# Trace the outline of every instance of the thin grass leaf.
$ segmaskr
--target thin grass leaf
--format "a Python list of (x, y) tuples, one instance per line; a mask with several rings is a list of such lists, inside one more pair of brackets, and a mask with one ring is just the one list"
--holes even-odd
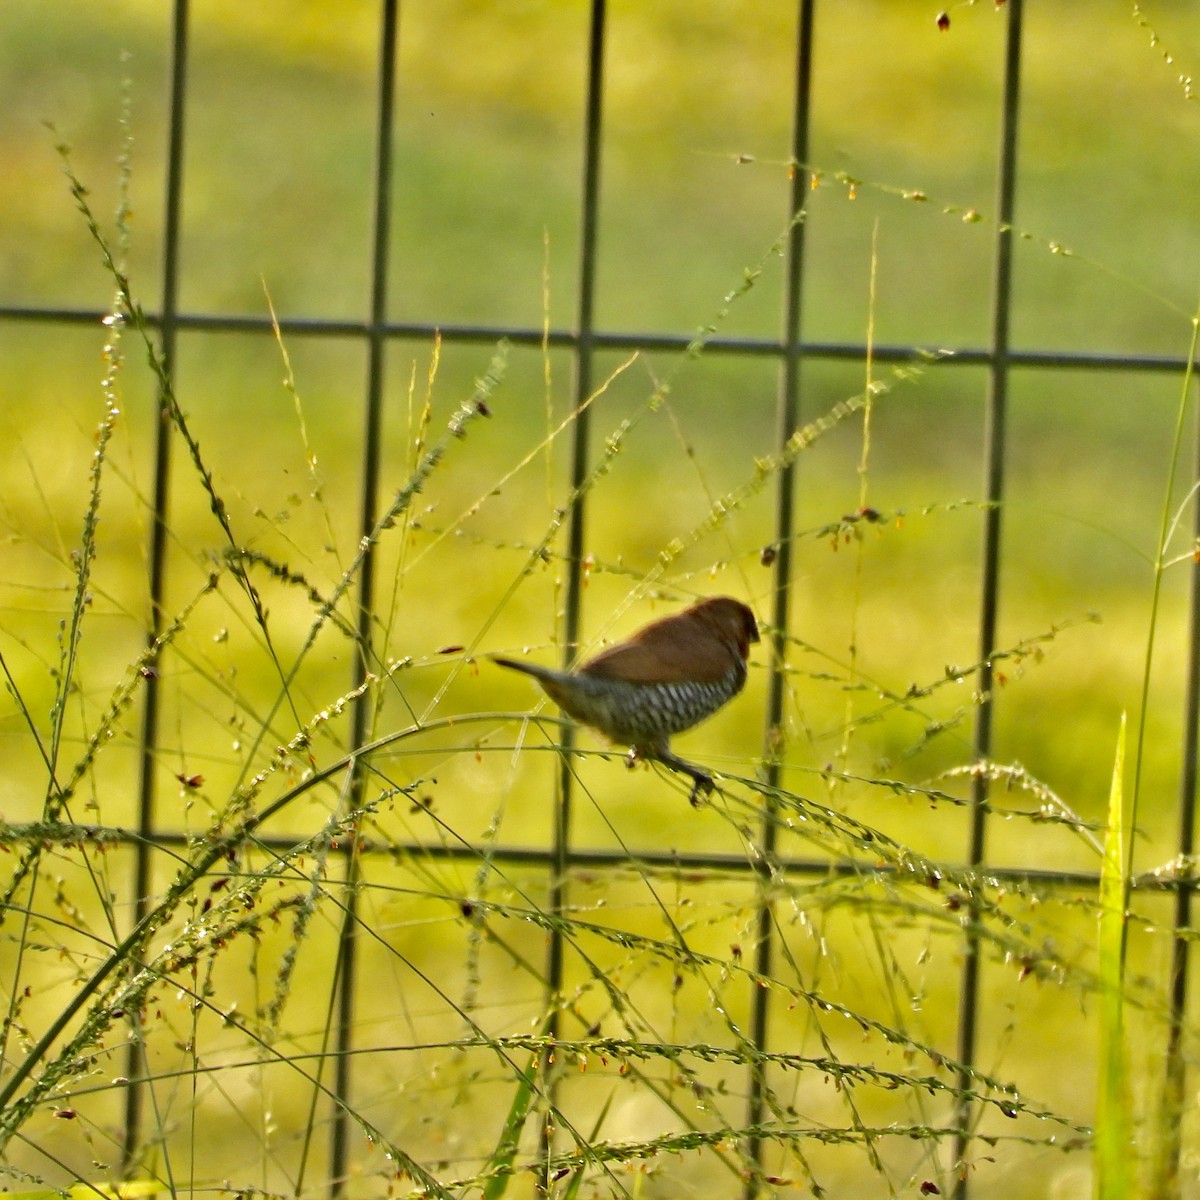
[(1130, 1119), (1124, 1049), (1123, 994), (1125, 973), (1127, 876), (1124, 849), (1124, 767), (1127, 720), (1123, 712), (1119, 730), (1113, 772), (1099, 888), (1099, 968), (1102, 990), (1097, 1113), (1095, 1132), (1095, 1191), (1096, 1200), (1123, 1200), (1128, 1195), (1129, 1177)]
[(535, 1051), (530, 1058), (528, 1068), (519, 1072), (514, 1096), (497, 1144), (488, 1164), (488, 1169), (494, 1172), (487, 1181), (483, 1191), (483, 1200), (499, 1200), (505, 1193), (512, 1176), (512, 1169), (519, 1146), (520, 1137), (536, 1091), (536, 1078), (539, 1059), (539, 1054)]
[[(599, 1113), (588, 1138), (588, 1145), (595, 1145), (599, 1140), (600, 1132), (611, 1108), (616, 1092), (610, 1091)], [(585, 1175), (585, 1167), (582, 1163), (572, 1176), (571, 1180), (563, 1194), (562, 1200), (576, 1200)]]

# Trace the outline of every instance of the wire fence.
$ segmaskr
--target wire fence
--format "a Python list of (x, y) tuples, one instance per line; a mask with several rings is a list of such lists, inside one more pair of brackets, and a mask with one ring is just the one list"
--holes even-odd
[[(569, 468), (562, 640), (568, 663), (583, 639), (589, 552), (589, 480), (597, 465), (590, 399), (601, 385), (600, 357), (612, 351), (688, 352), (695, 333), (614, 331), (597, 323), (597, 259), (603, 242), (606, 74), (612, 63), (610, 16), (605, 0), (591, 0), (588, 22), (574, 319), (569, 328), (393, 319), (394, 182), (408, 169), (396, 123), (399, 50), (406, 22), (399, 0), (384, 0), (379, 23), (371, 206), (369, 306), (362, 320), (282, 316), (276, 325), (286, 339), (344, 339), (366, 347), (366, 366), (358, 440), (361, 451), (357, 535), (369, 540), (385, 509), (381, 496), (390, 346), (405, 341), (475, 346), (499, 343), (569, 353), (573, 375)], [(1022, 369), (1183, 375), (1187, 357), (1071, 348), (1025, 349), (1013, 345), (1015, 207), (1021, 176), (1020, 130), (1024, 8), (1022, 0), (1003, 4), (1004, 40), (987, 344), (955, 346), (944, 370), (981, 369), (986, 373), (986, 422), (980, 456), (982, 513), (971, 758), (979, 764), (993, 760), (998, 688), (995, 665), (1005, 581), (1005, 515), (1010, 380)], [(740, 336), (710, 331), (702, 338), (705, 356), (763, 359), (777, 368), (776, 452), (785, 459), (789, 440), (818, 409), (806, 401), (809, 372), (820, 363), (912, 363), (921, 358), (917, 346), (821, 341), (806, 337), (810, 253), (822, 229), (799, 218), (816, 183), (808, 168), (820, 4), (801, 0), (796, 9), (790, 157), (795, 166), (778, 216), (785, 221), (779, 337)], [(779, 918), (768, 882), (777, 862), (793, 877), (827, 878), (842, 867), (791, 855), (777, 844), (781, 815), (774, 798), (786, 781), (776, 748), (787, 720), (790, 657), (795, 651), (796, 508), (804, 483), (798, 463), (788, 460), (774, 479), (769, 635), (761, 771), (763, 807), (754, 856), (723, 852), (645, 851), (638, 861), (679, 871), (713, 869), (759, 883), (751, 972), (757, 980), (775, 977), (781, 952)], [(194, 22), (203, 14), (184, 0), (171, 5), (171, 59), (160, 304), (146, 318), (156, 331), (168, 379), (173, 378), (184, 334), (234, 332), (271, 336), (276, 327), (269, 318), (194, 311), (181, 302), (188, 264), (181, 258)], [(333, 1078), (329, 1163), (330, 1195), (342, 1195), (353, 1175), (359, 1011), (369, 984), (358, 901), (361, 864), (377, 853), (459, 854), (470, 860), (475, 850), (377, 844), (356, 822), (339, 847), (345, 887), (336, 944), (336, 1013), (331, 1023)], [(547, 1046), (568, 1040), (560, 999), (567, 989), (572, 878), (581, 869), (608, 872), (627, 861), (622, 852), (581, 843), (575, 826), (578, 791), (574, 734), (565, 727), (553, 805), (552, 838), (546, 847), (490, 847), (489, 857), (544, 873), (547, 922), (543, 982)], [(137, 818), (131, 881), (134, 925), (145, 919), (153, 904), (155, 847), (183, 844), (164, 821), (160, 751), (164, 738), (161, 676), (147, 669), (141, 718)], [(952, 1160), (969, 1161), (975, 1136), (972, 1084), (981, 1063), (981, 918), (963, 920), (955, 1060), (960, 1064)], [(150, 668), (168, 621), (172, 485), (179, 451), (170, 424), (156, 424), (149, 521)], [(1193, 818), (1200, 697), (1200, 567), (1192, 566), (1186, 630), (1176, 854), (1185, 862), (1194, 850)], [(1066, 893), (1097, 886), (1092, 872), (988, 865), (990, 775), (980, 769), (973, 777), (964, 843), (947, 857), (999, 881), (1018, 880)], [(1186, 875), (1174, 886), (1167, 1055), (1176, 1091), (1183, 1092), (1193, 887)], [(371, 742), (372, 700), (367, 693), (382, 597), (374, 559), (367, 555), (357, 582), (358, 640), (368, 650), (354, 659), (349, 745), (360, 748)], [(148, 1088), (137, 1084), (154, 1073), (143, 1039), (129, 1042), (122, 1123), (126, 1171), (132, 1172), (148, 1140)], [(771, 1110), (767, 1059), (761, 1056), (747, 1068), (745, 1156), (754, 1165), (741, 1185), (748, 1198), (769, 1188), (761, 1129)], [(13, 303), (0, 310), (4, 324), (94, 325), (103, 311)], [(771, 1048), (781, 997), (768, 987), (753, 987), (746, 1039), (763, 1056)], [(348, 789), (346, 812), (360, 812), (370, 773), (357, 762)], [(971, 1174), (964, 1170), (954, 1180), (958, 1200), (972, 1192)], [(556, 1130), (547, 1122), (542, 1154), (549, 1163)], [(544, 1078), (555, 1080), (551, 1048), (541, 1055)]]

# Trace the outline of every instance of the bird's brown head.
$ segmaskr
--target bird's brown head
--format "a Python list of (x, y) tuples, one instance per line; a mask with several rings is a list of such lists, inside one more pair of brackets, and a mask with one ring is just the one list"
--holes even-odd
[(688, 610), (688, 614), (711, 630), (714, 636), (735, 649), (743, 660), (748, 658), (750, 645), (760, 641), (756, 620), (752, 611), (747, 605), (731, 597), (719, 596), (701, 601)]

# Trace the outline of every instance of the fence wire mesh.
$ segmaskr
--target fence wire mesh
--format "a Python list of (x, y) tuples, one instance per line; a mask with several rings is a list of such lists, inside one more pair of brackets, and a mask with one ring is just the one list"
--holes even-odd
[[(98, 152), (72, 133), (61, 207), (33, 251), (70, 241), (59, 276), (13, 240), (4, 246), (0, 326), (11, 381), (5, 516), (12, 542), (0, 635), (7, 683), (8, 1008), (1, 1130), (11, 1178), (340, 1196), (534, 1189), (546, 1194), (952, 1194), (1085, 1193), (1106, 987), (1094, 937), (1117, 713), (1135, 713), (1138, 893), (1130, 954), (1131, 1059), (1165, 1060), (1140, 1089), (1163, 1094), (1145, 1170), (1171, 1194), (1198, 1194), (1184, 1102), (1192, 1051), (1188, 970), (1200, 658), (1196, 461), (1174, 468), (1192, 357), (1185, 204), (1159, 176), (1185, 152), (1185, 118), (1148, 148), (1133, 98), (1191, 87), (1109, 29), (1096, 47), (1069, 5), (767, 5), (754, 14), (669, 6), (384, 4), (340, 18), (311, 5), (258, 16), (177, 0), (79, 20), (72, 5), (14, 5), (2, 19), (13, 58), (42, 38), (70, 68), (40, 64), (38, 106), (62, 104), (87, 132), (125, 115), (117, 235), (102, 232)], [(685, 785), (660, 769), (619, 772), (616, 757), (491, 670), (489, 651), (571, 662), (684, 599), (718, 591), (744, 596), (764, 631), (745, 696), (689, 747), (721, 776), (712, 802), (692, 812)], [(1095, 127), (1100, 112), (1145, 154), (1110, 225), (1064, 196), (1104, 178), (1119, 135)], [(1126, 71), (1105, 104), (1053, 109), (1113, 48)], [(44, 187), (25, 150), (4, 202), (24, 230)], [(92, 352), (103, 321), (108, 382), (92, 466), (78, 455), (95, 422)], [(1033, 228), (1041, 221), (1101, 246), (1093, 256)]]

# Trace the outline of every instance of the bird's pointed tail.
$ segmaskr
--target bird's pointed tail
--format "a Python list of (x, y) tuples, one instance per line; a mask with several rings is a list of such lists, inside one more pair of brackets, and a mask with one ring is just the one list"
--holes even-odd
[(563, 672), (536, 664), (519, 661), (499, 656), (493, 656), (492, 661), (499, 666), (526, 674), (538, 680), (556, 680), (562, 678)]

